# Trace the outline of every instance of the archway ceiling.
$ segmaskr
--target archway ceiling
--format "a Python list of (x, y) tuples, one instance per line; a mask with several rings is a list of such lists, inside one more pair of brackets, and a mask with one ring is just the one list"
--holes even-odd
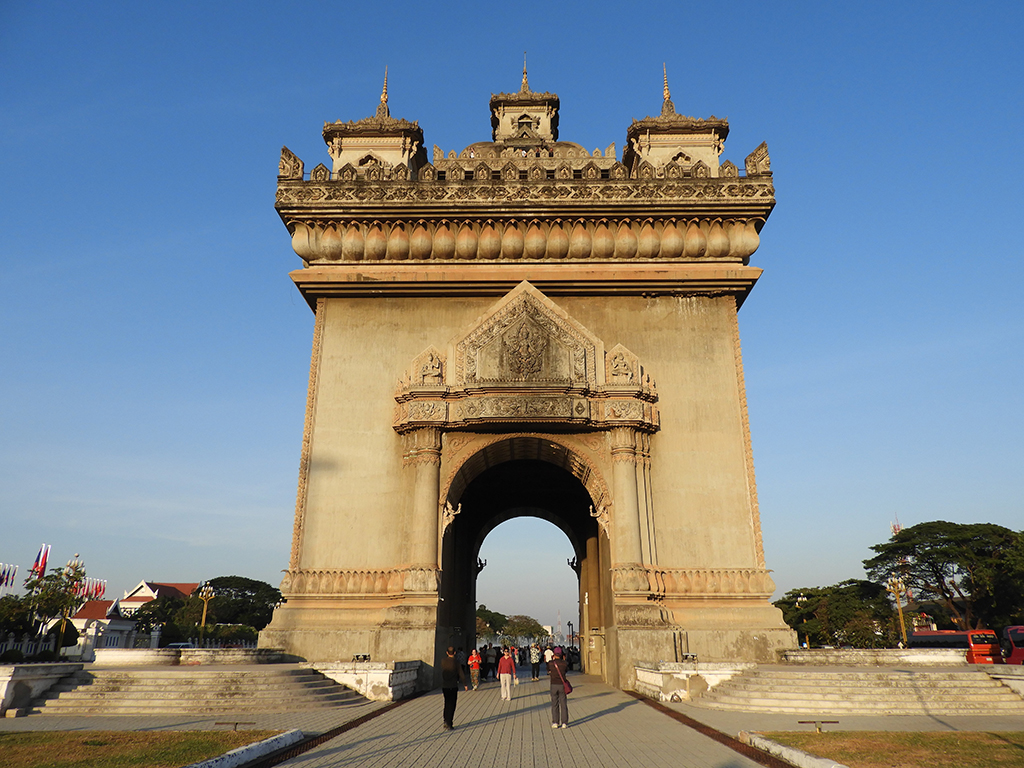
[(520, 436), (488, 445), (467, 459), (452, 482), (448, 495), (450, 501), (454, 504), (458, 503), (466, 489), (473, 480), (488, 469), (510, 461), (521, 460), (538, 460), (565, 470), (575, 477), (586, 487), (590, 478), (590, 467), (565, 446), (538, 437)]
[(467, 536), (477, 550), (489, 532), (503, 522), (521, 516), (537, 517), (553, 523), (568, 536), (579, 556), (583, 555), (587, 538), (597, 533), (597, 523), (590, 513), (592, 501), (585, 487), (564, 467), (539, 459), (517, 459), (498, 463), (483, 470), (471, 481), (459, 499), (462, 509), (452, 525), (459, 538)]

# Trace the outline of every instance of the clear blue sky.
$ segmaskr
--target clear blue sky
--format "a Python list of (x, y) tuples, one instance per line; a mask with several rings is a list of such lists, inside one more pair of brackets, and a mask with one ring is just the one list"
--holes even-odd
[[(868, 547), (887, 538), (890, 521), (988, 521), (1023, 529), (1022, 408), (1022, 161), (1024, 15), (1017, 4), (763, 3), (519, 3), (514, 6), (447, 3), (6, 3), (0, 10), (0, 561), (21, 563), (23, 576), (42, 541), (59, 563), (77, 552), (115, 596), (142, 579), (188, 581), (235, 573), (278, 583), (290, 540), (313, 316), (286, 275), (300, 264), (273, 206), (279, 148), (285, 143), (311, 166), (328, 158), (320, 134), (323, 121), (371, 115), (387, 64), (392, 115), (420, 121), (428, 144), (454, 150), (489, 136), (488, 94), (518, 87), (523, 49), (529, 50), (530, 84), (561, 95), (561, 136), (590, 148), (623, 143), (630, 120), (659, 112), (664, 61), (678, 112), (731, 120), (725, 156), (737, 164), (764, 139), (769, 143), (778, 201), (752, 262), (766, 271), (740, 314), (765, 549), (780, 591), (861, 576)], [(480, 599), (494, 609), (566, 621), (576, 605), (564, 536), (518, 524), (517, 533), (486, 544)], [(533, 584), (515, 574), (533, 538), (554, 548)]]

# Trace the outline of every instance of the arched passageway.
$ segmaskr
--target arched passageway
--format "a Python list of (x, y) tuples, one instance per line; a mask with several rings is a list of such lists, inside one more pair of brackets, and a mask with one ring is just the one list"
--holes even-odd
[(487, 535), (500, 524), (515, 517), (532, 516), (551, 522), (567, 536), (575, 554), (579, 593), (579, 624), (584, 664), (590, 673), (603, 675), (607, 664), (603, 642), (604, 616), (611, 614), (608, 541), (592, 512), (601, 495), (601, 482), (592, 476), (591, 468), (570, 450), (554, 441), (519, 436), (494, 443), (469, 457), (454, 478), (448, 492), (448, 502), (457, 512), (442, 533), (440, 601), (438, 612), (438, 653), (449, 644), (470, 647), (475, 643), (476, 582), (480, 548)]

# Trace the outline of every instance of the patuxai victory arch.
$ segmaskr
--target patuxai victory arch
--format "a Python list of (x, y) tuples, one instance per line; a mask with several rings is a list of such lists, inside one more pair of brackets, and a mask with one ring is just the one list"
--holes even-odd
[(285, 147), (280, 162), (275, 206), (304, 265), (290, 275), (316, 316), (291, 555), (281, 588), (285, 598), (260, 641), (313, 661), (420, 660), (429, 682), (441, 648), (474, 645), (478, 554), (485, 536), (502, 522), (522, 515), (547, 519), (566, 534), (575, 551), (584, 665), (611, 684), (629, 689), (637, 661), (676, 661), (691, 653), (702, 661), (769, 660), (796, 640), (769, 599), (775, 589), (763, 555), (736, 313), (762, 271), (748, 264), (775, 201), (767, 147), (763, 143), (746, 158), (744, 171), (720, 157), (729, 129), (726, 119), (685, 117), (675, 112), (666, 78), (660, 114), (631, 122), (620, 158), (614, 145), (591, 151), (559, 137), (559, 96), (531, 90), (524, 70), (520, 91), (490, 96), (491, 137), (458, 151), (426, 150), (419, 123), (390, 116), (386, 83), (374, 117), (325, 123), (323, 134), (331, 161), (306, 172), (302, 161)]

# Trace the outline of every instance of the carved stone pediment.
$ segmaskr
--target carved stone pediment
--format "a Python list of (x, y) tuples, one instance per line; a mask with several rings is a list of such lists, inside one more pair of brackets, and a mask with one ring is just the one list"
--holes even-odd
[(452, 384), (456, 386), (480, 384), (522, 386), (559, 384), (585, 387), (598, 385), (596, 360), (604, 352), (601, 342), (529, 283), (524, 281), (498, 303), (471, 328), (453, 342), (454, 360)]
[(444, 353), (432, 346), (413, 359), (400, 378), (396, 398), (395, 429), (402, 433), (429, 426), (450, 430), (488, 424), (574, 425), (583, 430), (629, 426), (649, 432), (658, 430), (657, 392), (636, 355), (619, 343), (606, 355), (603, 342), (528, 282), (524, 281), (448, 343)]

